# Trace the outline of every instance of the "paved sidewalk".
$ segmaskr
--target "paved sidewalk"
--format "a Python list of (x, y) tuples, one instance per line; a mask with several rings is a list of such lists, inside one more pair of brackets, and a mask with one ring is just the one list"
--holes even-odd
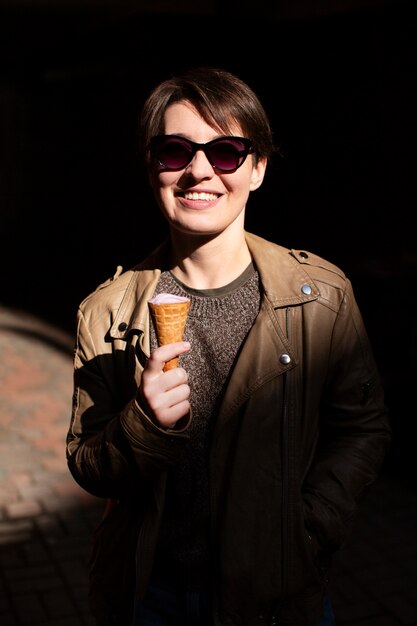
[[(65, 437), (68, 425), (72, 388), (72, 340), (66, 333), (20, 311), (13, 311), (0, 306), (0, 626), (93, 626), (88, 607), (86, 565), (91, 534), (101, 515), (103, 503), (80, 489), (69, 474), (65, 459)], [(370, 491), (356, 522), (351, 539), (335, 560), (332, 581), (332, 594), (338, 626), (417, 626), (417, 489), (409, 486), (386, 470)]]
[(102, 502), (88, 495), (75, 482), (69, 473), (65, 458), (65, 437), (69, 421), (72, 387), (72, 340), (67, 335), (21, 312), (0, 309), (0, 626), (36, 625), (61, 626), (87, 626), (93, 624), (88, 608), (85, 566), (89, 539), (102, 511)]

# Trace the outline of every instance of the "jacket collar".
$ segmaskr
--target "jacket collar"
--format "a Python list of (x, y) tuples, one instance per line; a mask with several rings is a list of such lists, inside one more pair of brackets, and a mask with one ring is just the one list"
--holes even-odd
[[(276, 308), (300, 304), (317, 299), (319, 295), (319, 289), (310, 276), (303, 265), (306, 259), (306, 254), (302, 251), (289, 250), (285, 248), (246, 231), (246, 241), (260, 276), (264, 291), (272, 306)], [(158, 280), (162, 271), (168, 267), (167, 263), (169, 247), (168, 238), (159, 246), (142, 262), (121, 276), (117, 280), (127, 281), (123, 298), (114, 318), (110, 331), (110, 337), (117, 339), (123, 339), (132, 331), (144, 332), (147, 326), (148, 318), (148, 311), (147, 300), (152, 298)]]
[(127, 281), (123, 298), (117, 311), (110, 329), (110, 337), (117, 339), (124, 339), (130, 332), (135, 331), (144, 332), (147, 326), (148, 318), (149, 314), (147, 301), (152, 298), (159, 278), (162, 271), (167, 268), (167, 263), (169, 247), (169, 240), (167, 239), (161, 244), (143, 261), (120, 277), (119, 280)]
[(263, 288), (267, 297), (275, 308), (301, 304), (317, 299), (320, 294), (319, 289), (303, 265), (308, 258), (308, 254), (302, 251), (289, 250), (277, 244), (271, 242), (251, 233), (246, 232), (246, 240), (255, 264), (259, 272)]

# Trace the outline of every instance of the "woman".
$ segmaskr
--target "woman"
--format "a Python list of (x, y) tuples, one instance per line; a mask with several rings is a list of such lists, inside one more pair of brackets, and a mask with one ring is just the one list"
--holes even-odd
[[(157, 84), (144, 105), (140, 125), (141, 145), (155, 199), (169, 226), (169, 237), (146, 259), (129, 271), (120, 270), (79, 305), (74, 367), (74, 401), (67, 443), (68, 469), (85, 490), (110, 502), (103, 520), (95, 534), (90, 563), (91, 606), (99, 625), (171, 626), (183, 624), (321, 626), (334, 624), (328, 591), (331, 557), (344, 541), (365, 489), (377, 478), (391, 437), (380, 379), (350, 281), (339, 268), (310, 252), (290, 250), (245, 231), (245, 210), (250, 193), (260, 187), (274, 150), (270, 125), (260, 101), (247, 84), (226, 71), (203, 66)], [(191, 300), (183, 341), (159, 346), (147, 303), (154, 295), (167, 292)], [(165, 371), (165, 362), (179, 356), (179, 367)]]

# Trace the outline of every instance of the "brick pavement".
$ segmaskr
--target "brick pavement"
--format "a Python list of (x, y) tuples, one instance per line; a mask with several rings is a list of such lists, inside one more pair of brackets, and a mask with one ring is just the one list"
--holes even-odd
[[(65, 436), (68, 425), (72, 388), (72, 340), (66, 333), (20, 311), (0, 307), (0, 626), (92, 626), (93, 622), (88, 608), (86, 562), (91, 534), (101, 515), (103, 502), (90, 496), (78, 487), (68, 472), (65, 459)], [(417, 626), (417, 490), (386, 469), (365, 499), (350, 539), (335, 559), (331, 587), (338, 626)]]
[(85, 566), (89, 539), (102, 511), (102, 502), (88, 495), (77, 485), (68, 472), (65, 457), (65, 436), (68, 425), (72, 388), (72, 339), (64, 333), (21, 312), (0, 308), (0, 622), (0, 626), (86, 626), (93, 624), (88, 608)]

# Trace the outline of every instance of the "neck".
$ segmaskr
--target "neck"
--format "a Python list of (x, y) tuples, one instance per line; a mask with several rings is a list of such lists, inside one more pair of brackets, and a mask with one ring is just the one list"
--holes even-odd
[(185, 243), (180, 235), (179, 239), (175, 234), (172, 238), (172, 260), (171, 271), (176, 278), (188, 286), (195, 289), (212, 289), (222, 287), (233, 281), (244, 271), (251, 261), (251, 256), (245, 240), (243, 229), (239, 238), (234, 234), (230, 237), (225, 233), (209, 239), (196, 241), (187, 237)]

